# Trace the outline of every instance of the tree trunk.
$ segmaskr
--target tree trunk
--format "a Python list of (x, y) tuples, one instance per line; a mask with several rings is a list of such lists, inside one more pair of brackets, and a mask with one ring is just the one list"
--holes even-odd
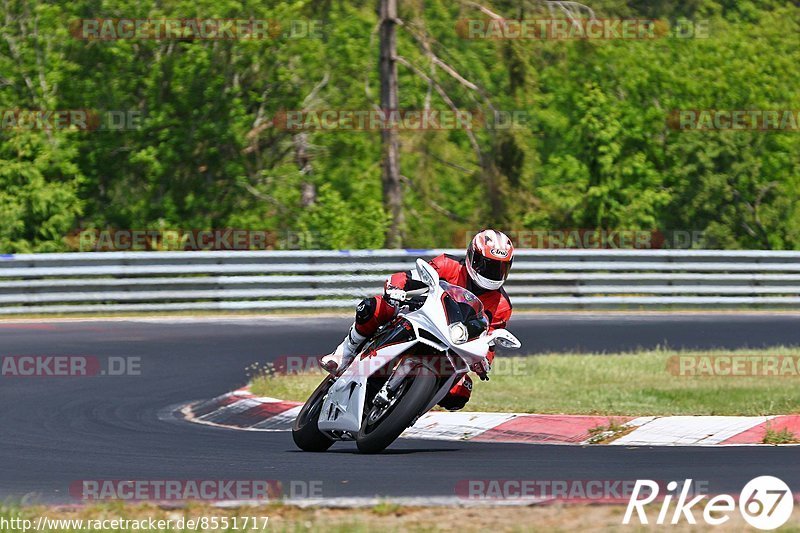
[[(313, 169), (311, 163), (311, 157), (308, 151), (308, 135), (305, 131), (292, 137), (295, 151), (295, 161), (301, 174), (307, 177), (311, 175)], [(316, 186), (311, 182), (304, 179), (301, 183), (301, 205), (305, 208), (312, 206), (316, 201)]]
[[(390, 225), (386, 234), (385, 245), (390, 248), (402, 247), (404, 218), (403, 207), (403, 193), (401, 187), (399, 164), (399, 143), (396, 129), (382, 129), (381, 135), (383, 155), (382, 174), (383, 196), (384, 204), (390, 215)], [(380, 34), (380, 61), (379, 65), (380, 81), (380, 107), (386, 115), (399, 109), (396, 56), (396, 34), (397, 0), (379, 0)]]

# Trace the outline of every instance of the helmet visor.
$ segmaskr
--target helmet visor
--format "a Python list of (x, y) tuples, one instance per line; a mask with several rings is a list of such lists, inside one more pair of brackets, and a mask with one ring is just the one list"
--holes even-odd
[(511, 268), (512, 261), (503, 261), (493, 260), (485, 257), (479, 253), (471, 253), (471, 263), (472, 267), (476, 273), (485, 278), (492, 281), (505, 281)]

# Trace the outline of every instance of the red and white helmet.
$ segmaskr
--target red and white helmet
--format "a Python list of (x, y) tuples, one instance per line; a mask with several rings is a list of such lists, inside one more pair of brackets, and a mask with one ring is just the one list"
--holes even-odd
[(474, 237), (467, 250), (466, 263), (467, 272), (476, 285), (484, 289), (491, 290), (497, 290), (501, 288), (505, 281), (512, 266), (514, 251), (513, 243), (504, 233), (493, 230), (483, 230)]

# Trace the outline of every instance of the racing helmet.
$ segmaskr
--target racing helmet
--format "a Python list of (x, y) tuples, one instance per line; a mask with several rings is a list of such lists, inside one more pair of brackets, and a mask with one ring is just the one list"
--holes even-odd
[(514, 250), (513, 243), (504, 233), (494, 230), (488, 229), (482, 231), (475, 235), (467, 249), (465, 264), (468, 274), (475, 284), (486, 290), (497, 290), (501, 288), (505, 281), (512, 266)]

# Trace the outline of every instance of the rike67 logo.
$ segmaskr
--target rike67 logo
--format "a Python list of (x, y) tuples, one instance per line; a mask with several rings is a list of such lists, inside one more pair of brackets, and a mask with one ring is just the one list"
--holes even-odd
[[(773, 530), (785, 524), (791, 516), (794, 504), (792, 492), (786, 483), (780, 479), (772, 476), (761, 476), (753, 479), (745, 485), (738, 497), (738, 509), (745, 521), (752, 527), (762, 530)], [(688, 479), (679, 486), (678, 482), (672, 481), (667, 484), (667, 492), (663, 497), (655, 524), (662, 525), (667, 523), (675, 525), (684, 520), (689, 524), (697, 524), (694, 512), (702, 513), (702, 518), (706, 524), (715, 526), (724, 524), (730, 520), (732, 514), (737, 508), (737, 499), (727, 494), (716, 495), (701, 504), (709, 495), (703, 494), (691, 497), (692, 480)], [(640, 524), (648, 524), (648, 517), (644, 507), (659, 498), (659, 485), (653, 480), (637, 480), (630, 498), (622, 523), (628, 525), (635, 511)], [(674, 509), (670, 509), (676, 496), (677, 500)]]

